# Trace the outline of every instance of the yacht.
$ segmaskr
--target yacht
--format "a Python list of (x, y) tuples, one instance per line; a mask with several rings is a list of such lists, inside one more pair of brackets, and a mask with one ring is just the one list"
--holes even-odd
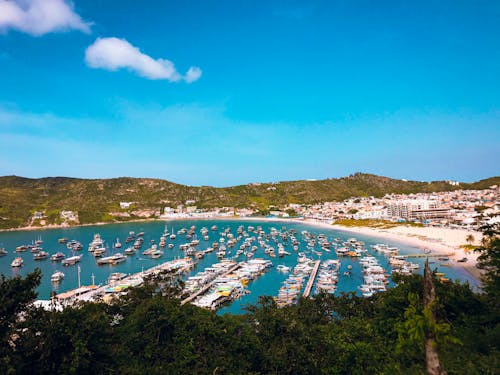
[(40, 251), (33, 256), (34, 260), (42, 260), (48, 258), (49, 254), (48, 252), (44, 251)]
[(121, 263), (125, 261), (127, 257), (120, 253), (117, 253), (113, 255), (108, 257), (104, 257), (97, 260), (97, 264), (100, 265), (107, 264), (111, 264), (113, 265)]
[(62, 280), (65, 276), (65, 274), (63, 272), (57, 271), (56, 272), (52, 274), (51, 278), (51, 282), (56, 283), (62, 281)]
[(70, 266), (73, 265), (77, 263), (81, 260), (81, 255), (77, 256), (74, 256), (67, 258), (63, 260), (62, 261), (62, 265), (66, 266)]
[(58, 261), (64, 259), (65, 257), (64, 253), (60, 252), (58, 252), (56, 253), (51, 256), (51, 260), (54, 261)]
[(132, 247), (129, 247), (123, 252), (127, 255), (131, 255), (135, 254), (136, 250)]
[(11, 267), (19, 267), (23, 266), (23, 259), (19, 257), (18, 257), (14, 259), (11, 264)]
[(125, 278), (127, 275), (126, 273), (114, 272), (116, 273), (111, 273), (109, 277), (108, 278), (108, 283), (111, 283), (116, 282)]

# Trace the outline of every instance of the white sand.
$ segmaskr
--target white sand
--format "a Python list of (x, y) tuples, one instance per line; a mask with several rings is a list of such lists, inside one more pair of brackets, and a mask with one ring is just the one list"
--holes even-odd
[[(396, 241), (403, 243), (422, 249), (427, 249), (436, 254), (441, 254), (449, 256), (451, 265), (455, 267), (462, 267), (474, 277), (479, 280), (482, 272), (477, 268), (477, 261), (478, 253), (464, 250), (461, 246), (467, 244), (466, 238), (469, 234), (473, 235), (475, 240), (473, 245), (479, 245), (483, 235), (479, 232), (457, 229), (426, 227), (412, 227), (403, 225), (387, 229), (381, 229), (362, 227), (346, 227), (338, 225), (332, 225), (333, 228), (344, 231)], [(465, 257), (469, 260), (463, 263), (456, 261)]]

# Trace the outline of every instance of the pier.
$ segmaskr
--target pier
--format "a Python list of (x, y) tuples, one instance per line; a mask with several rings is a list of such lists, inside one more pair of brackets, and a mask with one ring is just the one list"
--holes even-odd
[(61, 293), (56, 296), (57, 301), (67, 304), (71, 304), (77, 302), (90, 301), (95, 300), (102, 296), (106, 295), (106, 291), (111, 288), (118, 287), (117, 292), (122, 292), (125, 288), (123, 286), (129, 287), (143, 284), (144, 278), (163, 271), (176, 273), (179, 272), (183, 272), (194, 266), (194, 262), (189, 258), (178, 258), (152, 267), (146, 270), (126, 276), (126, 277), (111, 284), (99, 285), (83, 286), (76, 289)]
[[(216, 280), (215, 278), (214, 280), (210, 282), (194, 293), (188, 297), (181, 301), (181, 305), (184, 305), (192, 301), (199, 296), (203, 294), (210, 289)], [(238, 263), (231, 267), (228, 271), (223, 274), (223, 276), (225, 276), (231, 273), (241, 267), (241, 263)]]
[(321, 261), (317, 260), (312, 270), (308, 281), (305, 289), (303, 295), (305, 298), (309, 297), (313, 287), (316, 276), (318, 272)]

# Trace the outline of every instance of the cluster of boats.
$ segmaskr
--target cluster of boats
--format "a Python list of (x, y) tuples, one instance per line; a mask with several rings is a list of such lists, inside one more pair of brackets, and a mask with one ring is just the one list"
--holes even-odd
[(392, 247), (385, 244), (377, 244), (370, 247), (378, 253), (385, 255), (387, 257), (393, 273), (401, 274), (405, 275), (409, 275), (416, 271), (418, 271), (420, 267), (417, 263), (407, 261), (405, 256), (399, 255), (399, 249), (396, 247)]
[(336, 259), (329, 259), (322, 262), (320, 266), (319, 272), (316, 284), (316, 292), (318, 293), (323, 292), (333, 294), (337, 289), (338, 278), (338, 274), (340, 267), (340, 260)]
[(199, 295), (192, 303), (197, 306), (208, 309), (215, 310), (225, 303), (236, 299), (248, 292), (246, 288), (248, 283), (264, 273), (267, 268), (272, 267), (272, 263), (270, 260), (258, 259), (251, 259), (247, 261), (237, 263), (233, 261), (224, 261), (215, 264), (207, 268), (196, 276), (195, 279), (190, 278), (186, 283), (187, 291), (202, 287), (209, 290), (205, 293)]
[(386, 272), (383, 267), (381, 267), (378, 261), (375, 257), (371, 256), (365, 256), (360, 259), (360, 265), (362, 266), (363, 280), (363, 284), (359, 288), (361, 292), (364, 297), (369, 297), (378, 292), (385, 291), (386, 287), (389, 282), (388, 280), (389, 276)]
[(294, 304), (298, 301), (306, 279), (308, 279), (313, 268), (313, 261), (308, 258), (303, 259), (299, 258), (299, 263), (294, 267), (292, 272), (286, 280), (282, 282), (282, 284), (279, 290), (278, 295), (275, 299), (277, 305), (281, 307), (290, 305)]

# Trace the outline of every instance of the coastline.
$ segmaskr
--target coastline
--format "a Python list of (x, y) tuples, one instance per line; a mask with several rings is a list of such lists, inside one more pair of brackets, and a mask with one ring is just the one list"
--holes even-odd
[[(479, 244), (482, 237), (481, 232), (470, 232), (463, 230), (443, 228), (416, 228), (403, 225), (387, 229), (379, 229), (363, 227), (347, 227), (339, 225), (332, 225), (329, 227), (342, 231), (374, 237), (380, 238), (387, 241), (394, 241), (402, 243), (424, 250), (430, 250), (432, 255), (442, 255), (450, 258), (450, 266), (457, 268), (461, 268), (471, 275), (476, 280), (480, 281), (483, 272), (477, 268), (477, 259), (479, 254), (472, 251), (467, 251), (459, 247), (466, 243), (465, 238), (468, 234), (472, 234), (475, 238), (475, 244)], [(467, 258), (467, 262), (458, 262), (458, 260), (465, 257)], [(435, 237), (436, 233), (441, 237)]]
[[(481, 270), (477, 268), (477, 258), (479, 254), (463, 250), (459, 247), (466, 243), (465, 238), (469, 233), (475, 237), (475, 244), (479, 244), (483, 235), (479, 232), (473, 232), (457, 229), (423, 227), (419, 228), (402, 225), (386, 229), (363, 227), (350, 227), (332, 224), (322, 221), (310, 219), (255, 217), (225, 216), (215, 216), (213, 217), (202, 217), (138, 219), (119, 222), (104, 222), (70, 225), (65, 224), (40, 227), (27, 227), (0, 229), (0, 232), (28, 231), (58, 229), (65, 229), (90, 226), (100, 226), (112, 224), (122, 224), (144, 222), (168, 222), (182, 220), (211, 221), (236, 220), (252, 222), (257, 221), (292, 223), (300, 223), (326, 229), (331, 229), (378, 238), (385, 241), (392, 241), (408, 245), (416, 248), (430, 250), (433, 255), (447, 255), (450, 259), (450, 267), (461, 268), (474, 278), (479, 281), (482, 275)], [(467, 262), (463, 263), (456, 261), (467, 256)]]

